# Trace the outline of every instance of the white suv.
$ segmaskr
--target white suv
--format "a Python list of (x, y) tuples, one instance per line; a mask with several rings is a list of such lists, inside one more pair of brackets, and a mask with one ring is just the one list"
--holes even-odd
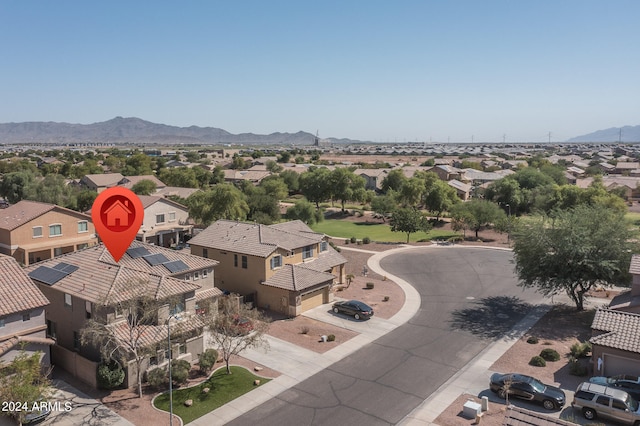
[(640, 410), (638, 401), (632, 398), (628, 393), (621, 390), (593, 383), (585, 382), (579, 385), (575, 393), (573, 401), (571, 405), (575, 408), (581, 408), (583, 416), (588, 420), (594, 420), (599, 416), (624, 423), (629, 425), (640, 426)]

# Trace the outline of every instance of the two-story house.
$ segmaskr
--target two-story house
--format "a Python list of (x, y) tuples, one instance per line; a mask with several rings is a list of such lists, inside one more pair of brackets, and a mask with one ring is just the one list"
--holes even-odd
[(20, 264), (27, 265), (95, 245), (99, 242), (90, 216), (52, 204), (23, 200), (2, 210), (0, 217), (0, 253), (14, 257)]
[[(80, 342), (81, 331), (89, 318), (96, 318), (112, 326), (117, 337), (126, 330), (126, 318), (117, 308), (118, 304), (132, 297), (132, 286), (144, 286), (144, 291), (164, 306), (157, 312), (157, 320), (145, 330), (146, 344), (158, 349), (157, 356), (149, 358), (142, 368), (166, 362), (164, 343), (167, 337), (167, 320), (171, 314), (179, 314), (182, 329), (190, 329), (194, 334), (172, 352), (176, 357), (192, 361), (203, 351), (204, 345), (201, 322), (196, 314), (223, 293), (214, 286), (214, 269), (216, 261), (173, 250), (134, 241), (119, 262), (115, 262), (110, 254), (102, 244), (82, 251), (72, 253), (26, 268), (28, 275), (50, 301), (46, 313), (47, 335), (57, 342), (51, 349), (53, 364), (64, 369), (84, 381), (95, 386), (97, 363), (101, 361), (99, 351), (95, 348), (82, 346)], [(127, 367), (127, 386), (135, 384), (135, 363), (131, 362)]]
[(237, 293), (245, 297), (245, 301), (249, 301), (260, 307), (280, 312), (290, 316), (296, 316), (309, 309), (331, 301), (333, 284), (344, 283), (346, 259), (329, 245), (326, 236), (315, 232), (300, 220), (271, 225), (219, 220), (198, 234), (189, 241), (192, 254), (216, 260), (220, 263), (216, 272), (216, 286), (222, 290)]
[(29, 353), (42, 352), (42, 365), (46, 367), (50, 364), (49, 346), (54, 342), (46, 337), (45, 306), (50, 303), (44, 295), (30, 279), (14, 258), (0, 254), (0, 300), (3, 300), (0, 304), (0, 364), (11, 361), (22, 348)]
[(158, 196), (139, 196), (144, 209), (144, 219), (140, 229), (136, 237), (137, 240), (165, 247), (174, 246), (184, 241), (186, 235), (191, 233), (193, 225), (188, 223), (189, 213), (187, 207), (181, 204), (166, 198)]

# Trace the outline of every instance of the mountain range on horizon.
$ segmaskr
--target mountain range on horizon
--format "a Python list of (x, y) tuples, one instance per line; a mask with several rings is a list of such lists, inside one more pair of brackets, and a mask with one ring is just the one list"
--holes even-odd
[[(110, 143), (115, 144), (138, 143), (161, 144), (182, 144), (283, 145), (313, 145), (316, 136), (308, 132), (284, 133), (279, 132), (266, 135), (250, 133), (233, 134), (220, 128), (191, 126), (183, 127), (154, 123), (133, 117), (116, 117), (111, 120), (89, 124), (76, 124), (56, 122), (38, 122), (0, 123), (0, 144), (63, 144), (86, 143)], [(571, 143), (586, 142), (640, 142), (640, 125), (606, 129), (571, 138), (565, 141)], [(343, 144), (372, 142), (347, 139), (327, 138), (329, 142)]]

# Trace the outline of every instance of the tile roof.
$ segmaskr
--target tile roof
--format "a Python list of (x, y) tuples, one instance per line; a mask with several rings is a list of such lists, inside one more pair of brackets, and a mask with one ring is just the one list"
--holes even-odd
[(296, 265), (286, 264), (271, 277), (262, 283), (263, 285), (280, 288), (287, 290), (300, 291), (323, 284), (330, 285), (335, 277), (331, 274), (310, 269), (302, 265)]
[(155, 176), (151, 175), (142, 175), (140, 176), (126, 176), (121, 179), (118, 183), (118, 185), (126, 188), (130, 189), (136, 184), (144, 180), (148, 180), (154, 183), (157, 189), (167, 186)]
[(224, 220), (219, 220), (201, 232), (190, 240), (190, 244), (251, 255), (266, 258), (278, 248), (282, 248), (286, 250), (291, 250), (318, 243), (322, 240), (323, 235), (314, 232), (300, 221), (287, 222), (281, 224), (268, 226), (259, 224)]
[(330, 246), (328, 246), (326, 252), (320, 253), (318, 257), (314, 258), (311, 260), (306, 261), (300, 266), (320, 272), (326, 272), (330, 271), (334, 267), (343, 264), (347, 263), (347, 259)]
[(129, 248), (142, 247), (147, 249), (150, 254), (163, 254), (168, 261), (182, 260), (189, 268), (173, 274), (162, 264), (151, 265), (143, 258), (132, 258), (129, 254), (125, 254), (117, 264), (110, 254), (102, 244), (82, 250), (66, 254), (25, 268), (28, 273), (42, 266), (52, 267), (62, 262), (79, 267), (74, 271), (50, 286), (55, 289), (95, 303), (115, 302), (125, 300), (143, 289), (131, 283), (142, 283), (144, 290), (159, 299), (172, 295), (176, 295), (198, 290), (200, 286), (182, 279), (183, 275), (192, 270), (197, 270), (205, 268), (212, 268), (219, 263), (213, 260), (143, 243), (135, 240)]
[(96, 187), (102, 187), (115, 186), (125, 177), (119, 173), (105, 173), (103, 174), (88, 174), (83, 177), (84, 180), (92, 182)]
[(592, 344), (623, 350), (636, 353), (640, 353), (640, 314), (626, 312), (600, 308), (596, 312), (591, 328), (594, 330), (604, 332), (589, 339)]
[(187, 211), (187, 207), (179, 203), (166, 198), (162, 196), (154, 196), (138, 195), (138, 197), (141, 201), (144, 209), (146, 209), (157, 202), (161, 202), (175, 207)]
[[(131, 329), (128, 325), (126, 321), (119, 321), (109, 325), (110, 328), (114, 330), (115, 337), (122, 342), (129, 342), (133, 339), (135, 339), (134, 345), (149, 346), (155, 345), (166, 340), (168, 332), (167, 325), (152, 325), (137, 327), (135, 329), (141, 334), (133, 333), (133, 338), (130, 333)], [(171, 328), (172, 336), (174, 332), (179, 333), (188, 331), (203, 327), (205, 325), (201, 317), (197, 315), (192, 315), (178, 321), (172, 321)]]
[(164, 197), (175, 196), (186, 199), (187, 198), (194, 193), (201, 190), (197, 188), (171, 187), (165, 187), (158, 190), (155, 195)]
[(0, 316), (2, 316), (25, 311), (48, 305), (49, 301), (33, 282), (13, 257), (0, 254), (0, 286), (0, 312)]
[(13, 230), (26, 223), (56, 208), (57, 206), (53, 204), (24, 200), (12, 205), (7, 208), (0, 211), (0, 229)]

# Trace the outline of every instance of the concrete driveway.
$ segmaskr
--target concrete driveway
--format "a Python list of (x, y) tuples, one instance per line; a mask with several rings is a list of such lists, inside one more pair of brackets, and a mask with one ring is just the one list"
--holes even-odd
[[(492, 342), (507, 333), (531, 308), (530, 303), (538, 303), (543, 299), (532, 291), (524, 291), (517, 286), (509, 251), (456, 247), (422, 247), (400, 251), (382, 259), (379, 264), (389, 277), (394, 276), (415, 286), (420, 303), (416, 314), (403, 325), (360, 348), (352, 354), (299, 383), (227, 424), (236, 425), (332, 425), (350, 423), (354, 424), (385, 425), (398, 423), (445, 382)], [(326, 322), (343, 321), (349, 327), (374, 327), (378, 322), (353, 323), (326, 312)]]

